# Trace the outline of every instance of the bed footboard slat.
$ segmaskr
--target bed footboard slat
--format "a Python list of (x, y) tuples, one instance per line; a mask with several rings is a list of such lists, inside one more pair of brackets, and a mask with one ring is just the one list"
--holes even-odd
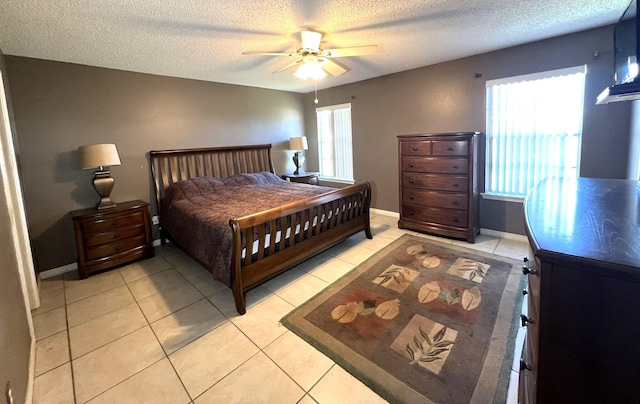
[[(251, 262), (232, 259), (232, 268), (234, 279), (239, 278), (244, 292), (248, 290), (283, 271), (345, 239), (351, 235), (364, 230), (367, 237), (371, 238), (369, 215), (371, 190), (369, 183), (352, 186), (252, 215), (230, 220), (230, 224), (235, 233), (239, 229), (250, 229), (256, 226), (261, 229), (269, 225), (269, 248), (264, 248), (265, 254), (254, 254), (257, 258)], [(276, 238), (274, 231), (278, 227), (281, 236), (277, 251), (270, 249)], [(242, 294), (236, 301), (239, 305), (238, 312), (243, 313), (244, 298)], [(298, 239), (295, 235), (298, 224), (300, 226)], [(258, 239), (263, 243), (262, 230)], [(286, 237), (287, 228), (291, 233)]]

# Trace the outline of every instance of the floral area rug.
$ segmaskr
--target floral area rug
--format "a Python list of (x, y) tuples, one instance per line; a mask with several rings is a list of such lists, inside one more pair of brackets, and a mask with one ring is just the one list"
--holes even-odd
[(520, 311), (524, 278), (519, 270), (521, 262), (469, 249), (439, 243), (416, 236), (404, 235), (376, 254), (282, 319), (285, 326), (314, 346), (390, 402), (415, 403), (476, 403), (506, 402), (506, 398)]

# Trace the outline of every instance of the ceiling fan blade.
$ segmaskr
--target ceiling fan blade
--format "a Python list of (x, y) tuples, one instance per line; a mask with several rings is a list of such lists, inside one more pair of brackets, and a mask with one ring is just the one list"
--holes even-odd
[(285, 71), (297, 65), (303, 61), (302, 59), (299, 59), (271, 73), (273, 74)]
[(333, 76), (338, 76), (347, 72), (349, 68), (341, 64), (336, 61), (328, 59), (324, 59), (324, 61), (320, 62), (320, 66), (329, 73)]
[(362, 46), (343, 48), (339, 48), (323, 50), (322, 55), (328, 57), (343, 57), (354, 56), (369, 55), (377, 53), (377, 45), (366, 45)]
[(301, 31), (302, 44), (302, 48), (305, 49), (316, 51), (319, 49), (322, 36), (322, 34), (318, 32), (308, 31)]
[(297, 53), (293, 52), (287, 52), (289, 53), (283, 52), (242, 52), (243, 55), (255, 55), (276, 56), (298, 56)]

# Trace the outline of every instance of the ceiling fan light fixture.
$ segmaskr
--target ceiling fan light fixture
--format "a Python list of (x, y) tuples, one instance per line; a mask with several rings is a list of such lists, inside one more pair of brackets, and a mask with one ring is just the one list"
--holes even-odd
[(310, 79), (317, 80), (326, 77), (327, 75), (326, 73), (318, 63), (316, 60), (312, 62), (306, 62), (301, 65), (294, 74), (295, 77), (305, 80)]

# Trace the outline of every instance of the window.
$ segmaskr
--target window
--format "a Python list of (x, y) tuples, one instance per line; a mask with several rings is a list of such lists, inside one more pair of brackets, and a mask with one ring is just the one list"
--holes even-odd
[(523, 198), (535, 184), (546, 177), (566, 177), (577, 176), (580, 151), (580, 140), (582, 128), (584, 85), (586, 66), (575, 67), (504, 79), (487, 81), (486, 86), (487, 130), (485, 196), (510, 197)]
[(342, 105), (329, 106), (316, 109), (317, 118), (319, 161), (320, 178), (341, 182), (354, 183), (353, 166), (351, 118), (351, 104), (340, 104)]

